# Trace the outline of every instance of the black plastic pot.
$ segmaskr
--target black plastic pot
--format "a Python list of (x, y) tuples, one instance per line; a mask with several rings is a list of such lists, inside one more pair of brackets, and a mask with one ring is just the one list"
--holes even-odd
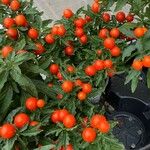
[(124, 75), (117, 75), (113, 77), (110, 81), (106, 91), (106, 99), (108, 103), (112, 105), (115, 110), (115, 112), (109, 116), (111, 116), (111, 118), (116, 119), (119, 123), (119, 125), (114, 129), (114, 133), (118, 139), (122, 142), (123, 142), (127, 150), (128, 149), (140, 149), (144, 150), (148, 149), (150, 150), (150, 139), (150, 89), (147, 88), (145, 78), (146, 80), (145, 73), (142, 73), (140, 79), (139, 78), (139, 83), (135, 93), (132, 93), (130, 89), (130, 84), (124, 85), (125, 77)]

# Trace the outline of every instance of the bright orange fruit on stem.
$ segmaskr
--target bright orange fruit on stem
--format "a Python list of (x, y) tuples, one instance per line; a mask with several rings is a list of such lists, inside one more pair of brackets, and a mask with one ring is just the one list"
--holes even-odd
[(77, 98), (81, 101), (82, 101), (86, 100), (87, 94), (85, 92), (81, 91), (77, 94)]
[(138, 70), (142, 70), (143, 64), (141, 60), (134, 60), (132, 66), (135, 70), (140, 71)]
[(27, 124), (29, 123), (30, 119), (28, 115), (24, 113), (20, 113), (16, 115), (14, 119), (14, 123), (17, 128), (22, 128)]
[(15, 20), (12, 18), (8, 17), (4, 19), (3, 22), (3, 26), (6, 28), (10, 28), (15, 25)]
[(37, 107), (39, 108), (43, 108), (45, 105), (45, 101), (43, 99), (39, 99), (37, 102)]
[(104, 133), (108, 133), (110, 130), (110, 125), (108, 121), (104, 121), (100, 123), (98, 128), (100, 132)]
[(142, 37), (142, 35), (143, 37), (145, 33), (142, 27), (137, 27), (134, 31), (134, 35), (138, 38)]
[(24, 15), (20, 14), (21, 15), (17, 15), (15, 18), (15, 21), (17, 26), (26, 26), (27, 21)]
[(84, 141), (90, 143), (95, 141), (96, 137), (96, 133), (95, 129), (91, 128), (85, 128), (82, 133), (82, 137)]
[(21, 4), (18, 0), (12, 0), (10, 4), (10, 9), (14, 11), (16, 11), (20, 8)]
[(13, 51), (13, 47), (9, 46), (4, 46), (2, 49), (2, 56), (3, 58), (7, 58), (9, 54)]
[(144, 67), (146, 67), (150, 68), (150, 55), (146, 55), (146, 57), (145, 55), (142, 62)]
[(71, 18), (73, 15), (73, 13), (71, 9), (65, 9), (63, 13), (63, 17), (67, 19)]
[(102, 115), (96, 114), (97, 115), (93, 115), (90, 121), (90, 123), (91, 127), (95, 128), (99, 128), (100, 123), (106, 121), (106, 117)]
[(104, 43), (104, 47), (108, 49), (112, 49), (115, 45), (115, 39), (111, 37), (109, 37), (105, 39), (103, 45)]
[(25, 105), (27, 109), (31, 111), (35, 111), (37, 108), (37, 100), (38, 102), (37, 98), (33, 97), (30, 97), (26, 99)]
[(69, 93), (72, 92), (73, 88), (73, 86), (74, 86), (72, 81), (67, 80), (63, 82), (62, 86), (61, 86), (63, 90), (65, 93)]
[(3, 139), (10, 139), (14, 137), (16, 133), (16, 130), (13, 124), (8, 123), (4, 124), (1, 128), (1, 133), (0, 134)]
[(76, 124), (76, 120), (74, 116), (75, 115), (69, 114), (68, 115), (67, 114), (63, 120), (63, 123), (66, 128), (71, 128), (75, 126)]

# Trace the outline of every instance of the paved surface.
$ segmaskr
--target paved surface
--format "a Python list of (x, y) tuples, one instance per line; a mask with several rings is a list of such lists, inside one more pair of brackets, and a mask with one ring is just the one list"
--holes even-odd
[(66, 8), (70, 8), (74, 11), (75, 11), (82, 6), (86, 6), (87, 4), (91, 4), (93, 0), (34, 0), (35, 6), (37, 6), (40, 11), (44, 11), (44, 13), (43, 18), (46, 19), (51, 18), (55, 20), (59, 19), (62, 14), (64, 9)]

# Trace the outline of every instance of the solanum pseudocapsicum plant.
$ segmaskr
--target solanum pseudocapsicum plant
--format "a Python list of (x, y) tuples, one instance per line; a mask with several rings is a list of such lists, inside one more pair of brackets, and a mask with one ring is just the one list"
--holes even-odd
[[(122, 60), (125, 64), (126, 63), (131, 66), (129, 70), (127, 70), (127, 74), (125, 84), (131, 82), (131, 89), (133, 93), (135, 91), (137, 86), (138, 86), (138, 82), (140, 78), (141, 72), (143, 72), (146, 74), (147, 86), (149, 89), (150, 87), (150, 75), (149, 77), (150, 71), (150, 50), (148, 45), (150, 44), (150, 24), (149, 22), (150, 18), (149, 14), (150, 8), (150, 2), (147, 0), (132, 1), (128, 0), (129, 1), (122, 1), (121, 6), (122, 6), (126, 3), (130, 4), (132, 6), (130, 10), (131, 10), (134, 15), (135, 13), (135, 18), (133, 23), (127, 24), (129, 23), (123, 24), (120, 28), (121, 32), (125, 34), (127, 36), (133, 39), (127, 46), (124, 50), (123, 54), (122, 55)], [(120, 8), (120, 4), (118, 0), (118, 7), (116, 8)]]
[[(95, 0), (92, 5), (87, 7), (87, 9), (81, 8), (74, 14), (69, 8), (64, 11), (62, 19), (57, 21), (55, 25), (50, 27), (50, 20), (44, 21), (41, 20), (41, 14), (33, 6), (33, 1), (6, 0), (2, 0), (0, 5), (2, 13), (0, 21), (3, 26), (1, 30), (1, 39), (0, 43), (1, 49), (1, 70), (0, 75), (2, 79), (0, 83), (1, 91), (0, 91), (2, 107), (1, 112), (2, 115), (0, 133), (0, 149), (22, 149), (20, 150), (40, 149), (46, 150), (53, 149), (73, 149), (77, 150), (82, 149), (102, 149), (112, 149), (119, 150), (123, 149), (123, 145), (119, 144), (111, 132), (111, 128), (113, 127), (113, 123), (109, 122), (103, 114), (102, 106), (95, 106), (89, 102), (95, 96), (104, 92), (107, 85), (108, 77), (120, 72), (127, 71), (131, 68), (124, 59), (131, 59), (127, 48), (133, 43), (135, 39), (133, 29), (141, 25), (144, 38), (148, 38), (149, 31), (145, 34), (145, 29), (150, 27), (144, 19), (140, 20), (135, 18), (137, 11), (130, 1), (122, 1), (122, 3), (117, 3), (117, 8), (121, 11), (114, 15), (110, 15), (110, 6), (116, 1), (101, 1)], [(121, 12), (122, 6), (127, 3), (131, 3), (131, 12), (126, 17), (124, 12)], [(139, 5), (143, 7), (148, 6), (148, 1), (143, 2), (139, 1)], [(139, 18), (147, 14), (141, 11)], [(138, 21), (138, 23), (132, 23), (132, 21)]]
[[(42, 21), (41, 17), (42, 13), (40, 13), (37, 9), (33, 7), (33, 2), (12, 0), (2, 0), (0, 3), (0, 23), (1, 27), (0, 32), (0, 47), (1, 51), (0, 62), (0, 105), (1, 103), (0, 112), (0, 125), (3, 125), (0, 136), (4, 137), (0, 139), (0, 149), (5, 149), (10, 150), (14, 148), (17, 143), (21, 143), (20, 149), (27, 149), (24, 147), (28, 147), (29, 136), (35, 135), (41, 132), (34, 129), (30, 132), (30, 128), (25, 127), (22, 131), (16, 130), (17, 125), (13, 117), (18, 114), (22, 114), (19, 116), (26, 122), (22, 122), (18, 124), (27, 124), (29, 119), (29, 113), (23, 116), (22, 113), (25, 113), (25, 100), (29, 97), (33, 96), (38, 98), (37, 105), (40, 109), (43, 105), (43, 100), (39, 100), (44, 98), (45, 102), (49, 98), (55, 98), (56, 96), (55, 92), (50, 89), (44, 82), (40, 74), (48, 75), (47, 72), (40, 68), (38, 61), (40, 54), (45, 51), (42, 38), (42, 32), (47, 30), (47, 27), (52, 20), (48, 20)], [(33, 124), (31, 119), (35, 119), (30, 116), (31, 124)], [(25, 132), (29, 132), (25, 135), (20, 135)], [(13, 125), (13, 121), (16, 126)], [(11, 140), (5, 140), (9, 138)]]

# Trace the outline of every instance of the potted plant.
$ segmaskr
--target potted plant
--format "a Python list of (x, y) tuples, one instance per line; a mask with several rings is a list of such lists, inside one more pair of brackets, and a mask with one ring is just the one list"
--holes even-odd
[[(0, 132), (1, 138), (0, 145), (1, 149), (20, 149), (24, 150), (31, 149), (41, 149), (45, 150), (54, 149), (105, 149), (112, 149), (119, 150), (124, 149), (123, 145), (119, 143), (112, 133), (112, 129), (117, 123), (113, 121), (108, 121), (105, 115), (105, 111), (103, 105), (93, 105), (90, 101), (93, 97), (100, 95), (104, 92), (107, 86), (109, 78), (116, 74), (121, 73), (130, 69), (125, 60), (131, 58), (127, 56), (131, 53), (126, 49), (131, 46), (135, 39), (137, 43), (144, 38), (148, 38), (149, 31), (146, 30), (149, 26), (146, 21), (140, 20), (143, 14), (145, 17), (147, 13), (140, 12), (140, 19), (136, 19), (137, 10), (131, 2), (133, 8), (127, 16), (121, 10), (127, 2), (121, 3), (117, 2), (115, 11), (121, 11), (111, 14), (110, 6), (116, 1), (101, 1), (95, 0), (91, 6), (88, 5), (87, 8), (80, 8), (76, 13), (69, 9), (64, 10), (62, 19), (58, 20), (52, 25), (50, 24), (52, 20), (41, 20), (41, 14), (33, 5), (33, 1), (9, 0), (1, 0), (0, 6), (2, 13), (0, 20), (0, 24), (2, 24), (0, 45), (1, 49), (0, 65), (1, 69), (0, 73), (1, 79), (0, 85), (1, 105), (1, 111), (2, 117), (0, 121), (1, 125)], [(135, 32), (141, 24), (142, 33), (139, 37)], [(140, 2), (144, 7), (149, 4), (148, 1)], [(134, 91), (136, 84), (132, 84), (132, 91)], [(135, 79), (133, 77), (127, 77), (130, 81)], [(139, 71), (135, 71), (131, 69), (137, 75)], [(138, 23), (131, 22), (138, 21)]]

